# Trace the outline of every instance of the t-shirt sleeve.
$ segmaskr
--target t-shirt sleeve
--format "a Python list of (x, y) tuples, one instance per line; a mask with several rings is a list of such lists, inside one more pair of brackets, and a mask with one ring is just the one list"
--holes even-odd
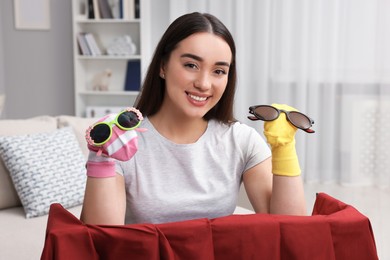
[(238, 138), (241, 142), (241, 146), (245, 162), (244, 172), (260, 163), (271, 156), (271, 151), (264, 138), (253, 128), (244, 124), (239, 124), (241, 135), (245, 135)]
[(124, 172), (122, 164), (123, 163), (117, 160), (115, 160), (115, 169), (116, 173), (120, 174), (120, 175), (124, 176)]

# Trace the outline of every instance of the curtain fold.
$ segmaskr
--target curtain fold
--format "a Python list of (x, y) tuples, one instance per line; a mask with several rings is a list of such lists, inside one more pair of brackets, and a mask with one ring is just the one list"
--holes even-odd
[(191, 11), (208, 12), (220, 18), (231, 31), (236, 40), (237, 50), (238, 86), (236, 97), (235, 115), (240, 120), (262, 132), (262, 123), (246, 120), (249, 106), (259, 104), (286, 103), (313, 117), (315, 134), (310, 135), (301, 131), (297, 132), (297, 148), (305, 181), (339, 183), (346, 185), (375, 185), (379, 187), (390, 187), (390, 117), (388, 112), (390, 108), (390, 10), (390, 0), (301, 0), (297, 1), (279, 0), (249, 0), (245, 1), (223, 0), (169, 0), (171, 21), (180, 15)]

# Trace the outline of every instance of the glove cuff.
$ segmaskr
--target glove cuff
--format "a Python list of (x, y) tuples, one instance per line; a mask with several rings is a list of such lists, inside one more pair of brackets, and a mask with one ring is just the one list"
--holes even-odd
[(295, 144), (295, 139), (293, 142), (280, 146), (272, 147), (272, 173), (276, 175), (283, 176), (299, 176), (301, 173), (298, 157), (296, 153)]
[(115, 162), (113, 161), (104, 161), (98, 162), (88, 161), (86, 166), (87, 168), (87, 177), (102, 178), (112, 177), (116, 176), (115, 167)]

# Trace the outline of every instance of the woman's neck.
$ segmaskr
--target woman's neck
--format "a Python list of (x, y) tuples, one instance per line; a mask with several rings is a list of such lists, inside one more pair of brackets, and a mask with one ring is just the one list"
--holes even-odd
[(195, 143), (205, 132), (209, 123), (201, 117), (196, 119), (183, 116), (182, 117), (175, 115), (165, 113), (160, 110), (159, 112), (152, 116), (148, 117), (150, 121), (153, 125), (156, 130), (163, 136), (173, 142), (179, 144), (186, 144)]

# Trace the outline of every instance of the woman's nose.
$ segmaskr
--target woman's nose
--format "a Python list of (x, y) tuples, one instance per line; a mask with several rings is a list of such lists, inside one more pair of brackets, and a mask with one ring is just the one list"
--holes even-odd
[(205, 91), (211, 88), (211, 84), (212, 86), (210, 75), (207, 73), (200, 73), (196, 79), (194, 83), (195, 87), (196, 88), (200, 90)]

